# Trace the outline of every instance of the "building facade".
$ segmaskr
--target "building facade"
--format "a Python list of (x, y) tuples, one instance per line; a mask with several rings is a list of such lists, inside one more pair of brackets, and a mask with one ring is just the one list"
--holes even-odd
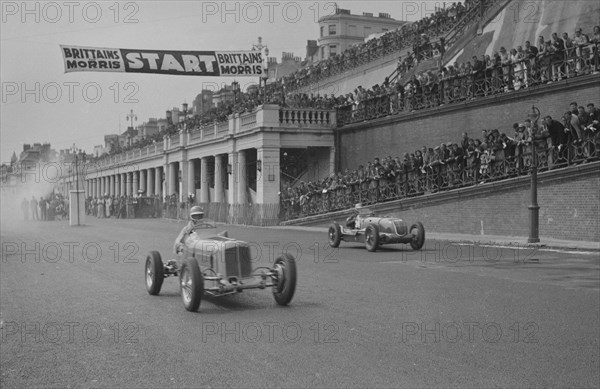
[(374, 34), (379, 34), (394, 30), (407, 23), (407, 22), (394, 19), (387, 13), (379, 13), (377, 17), (370, 13), (364, 13), (360, 15), (351, 14), (350, 10), (342, 9), (337, 8), (334, 14), (321, 17), (318, 22), (319, 28), (318, 51), (316, 56), (320, 61), (334, 56), (343, 52), (352, 46), (358, 44), (363, 43), (368, 36)]

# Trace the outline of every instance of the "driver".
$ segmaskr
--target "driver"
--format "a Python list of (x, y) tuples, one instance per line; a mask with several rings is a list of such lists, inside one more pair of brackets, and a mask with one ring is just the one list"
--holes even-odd
[(353, 210), (353, 214), (349, 216), (346, 220), (346, 226), (351, 229), (355, 229), (356, 228), (356, 224), (357, 218), (359, 214), (358, 210), (354, 209), (356, 210)]
[(362, 222), (364, 218), (363, 215), (360, 214), (360, 212), (357, 212), (355, 220), (355, 228), (357, 229), (361, 229), (362, 227)]
[(362, 221), (363, 217), (360, 210), (362, 207), (362, 203), (357, 203), (353, 211), (353, 215), (349, 216), (346, 220), (346, 226), (352, 229), (361, 229)]
[(184, 242), (187, 237), (192, 231), (203, 223), (203, 219), (204, 215), (203, 209), (199, 206), (193, 206), (190, 210), (190, 220), (187, 225), (183, 227), (183, 228), (177, 237), (174, 244), (174, 252), (177, 254), (183, 250), (184, 246)]

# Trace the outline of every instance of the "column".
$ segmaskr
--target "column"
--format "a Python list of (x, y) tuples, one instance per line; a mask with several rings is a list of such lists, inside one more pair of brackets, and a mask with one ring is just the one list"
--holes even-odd
[(139, 177), (140, 171), (133, 171), (132, 174), (132, 192), (133, 196), (137, 196), (139, 188)]
[(125, 196), (127, 192), (126, 191), (126, 175), (125, 173), (121, 173), (120, 176), (120, 194), (121, 196)]
[(215, 179), (214, 194), (214, 202), (220, 202), (218, 203), (224, 202), (223, 177), (223, 155), (215, 155), (214, 174)]
[(162, 198), (163, 198), (162, 187), (162, 168), (160, 167), (156, 167), (154, 172), (155, 174), (155, 181), (154, 179), (155, 186), (154, 193), (158, 195)]
[(147, 169), (147, 186), (146, 184), (147, 192), (147, 196), (153, 196), (155, 192), (154, 191), (154, 186), (155, 168), (149, 168), (151, 169)]
[(238, 159), (237, 168), (238, 172), (237, 195), (238, 196), (237, 201), (240, 204), (247, 204), (247, 180), (246, 151), (241, 149), (238, 153)]
[(107, 194), (111, 196), (114, 188), (113, 177), (114, 176), (110, 175), (108, 176), (107, 177)]
[(100, 192), (100, 196), (104, 196), (104, 194), (106, 191), (106, 177), (104, 176), (102, 177), (101, 178)]
[(163, 199), (169, 196), (168, 189), (168, 182), (170, 171), (167, 163), (162, 168), (163, 178), (161, 186), (161, 191)]
[(169, 173), (168, 174), (167, 178), (168, 182), (167, 189), (167, 195), (171, 195), (175, 193), (176, 191), (177, 177), (177, 173), (175, 163), (169, 163), (168, 168)]
[(280, 150), (277, 146), (270, 148), (259, 148), (257, 151), (257, 160), (261, 160), (262, 164), (261, 170), (257, 172), (257, 203), (266, 204), (270, 204), (279, 203), (279, 197), (278, 193), (280, 189)]
[(195, 179), (195, 159), (191, 159), (187, 162), (188, 166), (187, 170), (188, 174), (187, 182), (188, 184), (188, 192), (191, 193), (194, 197), (196, 196)]
[(143, 169), (139, 171), (139, 189), (144, 191), (147, 195), (148, 190), (146, 181), (147, 170), (145, 169)]
[(120, 180), (121, 182), (120, 174), (115, 174), (114, 177), (114, 181), (115, 183), (114, 188), (115, 186), (114, 193), (115, 197), (119, 197), (120, 195)]
[(201, 183), (200, 202), (205, 203), (209, 202), (209, 189), (208, 174), (207, 157), (203, 157), (201, 160)]
[(329, 175), (334, 174), (336, 173), (335, 164), (335, 154), (336, 152), (335, 147), (330, 147), (329, 166)]
[(179, 197), (179, 201), (185, 201), (188, 195), (188, 162), (183, 158), (177, 163), (178, 171), (177, 180), (176, 184), (176, 188), (178, 188)]
[(238, 162), (238, 155), (237, 151), (232, 153), (229, 153), (228, 158), (228, 164), (231, 165), (231, 174), (227, 173), (229, 182), (228, 201), (229, 204), (236, 204), (237, 202), (238, 191), (237, 187), (239, 183), (238, 180), (238, 175), (239, 173), (237, 168)]
[(128, 172), (127, 174), (126, 172), (126, 195), (128, 196), (132, 196), (133, 182), (132, 172)]

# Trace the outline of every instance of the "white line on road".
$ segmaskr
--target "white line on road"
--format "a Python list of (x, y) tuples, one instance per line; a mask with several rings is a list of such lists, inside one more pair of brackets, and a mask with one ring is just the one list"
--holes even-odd
[[(454, 243), (452, 244), (463, 246), (473, 246), (473, 245), (481, 247), (487, 247), (504, 248), (516, 250), (526, 250), (537, 246), (522, 246), (522, 247), (506, 245), (483, 244), (461, 243)], [(540, 248), (536, 249), (540, 251), (557, 252), (569, 254), (573, 254), (592, 255), (600, 256), (600, 252), (594, 251), (584, 251), (574, 250), (560, 249)]]

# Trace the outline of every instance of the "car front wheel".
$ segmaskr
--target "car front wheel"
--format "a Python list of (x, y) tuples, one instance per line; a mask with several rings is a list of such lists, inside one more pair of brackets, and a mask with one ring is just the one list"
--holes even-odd
[(273, 269), (275, 276), (274, 285), (272, 290), (275, 301), (280, 305), (284, 306), (289, 304), (293, 297), (295, 291), (297, 276), (296, 266), (294, 257), (289, 254), (285, 254), (281, 257), (276, 259)]
[(150, 295), (159, 295), (164, 279), (164, 269), (162, 260), (159, 252), (155, 251), (151, 251), (148, 255), (146, 260), (145, 269), (145, 281), (147, 290)]
[(199, 268), (198, 263), (194, 260), (189, 260), (184, 262), (180, 271), (180, 279), (181, 295), (185, 309), (189, 311), (194, 312), (198, 310), (201, 300), (204, 288), (204, 282), (202, 274)]
[(340, 245), (341, 239), (341, 229), (340, 225), (336, 223), (332, 223), (329, 228), (328, 231), (328, 240), (329, 244), (331, 247), (336, 248)]
[(419, 250), (423, 247), (425, 240), (425, 230), (423, 224), (419, 222), (415, 223), (411, 227), (410, 231), (413, 236), (413, 240), (410, 243), (411, 247), (415, 250)]
[(366, 249), (370, 252), (375, 252), (379, 243), (379, 233), (377, 225), (369, 224), (365, 230), (365, 245)]

